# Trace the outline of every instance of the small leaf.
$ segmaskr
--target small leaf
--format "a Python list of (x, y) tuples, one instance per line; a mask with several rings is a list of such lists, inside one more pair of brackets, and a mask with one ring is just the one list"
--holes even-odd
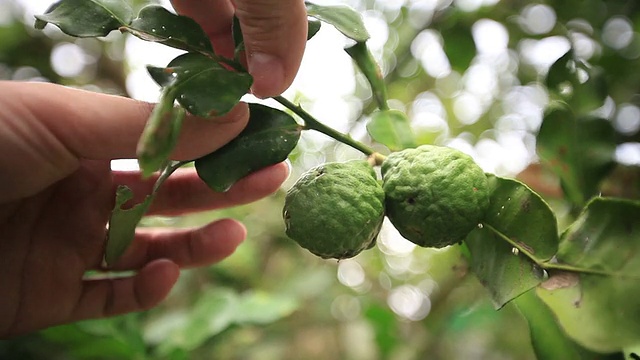
[(539, 284), (543, 274), (542, 269), (529, 259), (530, 257), (541, 263), (552, 258), (556, 252), (558, 243), (557, 220), (548, 205), (534, 192), (525, 185), (515, 180), (488, 175), (491, 192), (490, 205), (481, 228), (476, 229), (469, 234), (465, 241), (471, 253), (471, 268), (484, 286), (488, 289), (498, 309), (508, 302)]
[(116, 201), (109, 220), (108, 234), (105, 255), (105, 260), (108, 265), (113, 265), (126, 250), (133, 240), (135, 236), (135, 230), (139, 222), (145, 214), (151, 203), (153, 196), (147, 196), (144, 201), (128, 209), (121, 208), (125, 203), (133, 198), (133, 192), (127, 186), (118, 186), (116, 193)]
[(531, 289), (513, 301), (519, 311), (526, 318), (530, 331), (531, 341), (537, 360), (553, 360), (557, 359), (570, 360), (593, 359), (604, 359), (607, 357), (593, 353), (579, 345), (569, 338), (556, 321), (555, 316), (549, 309), (535, 294), (535, 289)]
[(575, 62), (573, 61), (574, 55), (572, 50), (570, 50), (554, 62), (550, 67), (545, 80), (546, 86), (550, 89), (561, 92), (564, 84), (568, 82), (572, 83), (570, 76), (575, 70), (573, 67), (575, 66)]
[(362, 17), (358, 12), (351, 8), (343, 5), (331, 6), (318, 5), (310, 2), (305, 2), (308, 16), (310, 16), (334, 26), (338, 30), (344, 34), (345, 36), (358, 42), (364, 42), (368, 40), (370, 36), (364, 24)]
[(212, 153), (196, 160), (195, 164), (198, 174), (213, 190), (221, 192), (227, 190), (238, 180), (258, 170), (285, 160), (297, 144), (301, 133), (301, 128), (290, 115), (279, 110), (257, 104), (250, 104), (250, 118), (247, 127), (233, 140), (223, 147)]
[(180, 132), (185, 113), (184, 109), (180, 107), (174, 108), (174, 98), (170, 91), (165, 91), (160, 102), (155, 107), (138, 142), (137, 151), (138, 162), (144, 177), (150, 176), (153, 172), (157, 171), (169, 162), (169, 157), (176, 145)]
[(315, 36), (317, 34), (321, 27), (321, 23), (320, 21), (309, 18), (308, 21), (308, 27), (307, 40), (309, 40)]
[(598, 193), (600, 183), (614, 168), (614, 157), (616, 146), (614, 129), (610, 121), (603, 119), (586, 116), (578, 117), (570, 110), (565, 107), (556, 106), (545, 114), (537, 139), (537, 149), (543, 163), (555, 172), (561, 180), (563, 188), (568, 198), (576, 207), (581, 208), (587, 200)]
[(367, 129), (372, 139), (386, 146), (393, 151), (398, 151), (403, 149), (416, 147), (417, 145), (409, 120), (403, 112), (396, 110), (387, 110), (373, 113), (371, 119), (367, 125)]
[(640, 202), (605, 198), (595, 198), (586, 207), (583, 212), (563, 235), (557, 256), (557, 265), (574, 271), (551, 271), (551, 277), (537, 288), (537, 294), (552, 310), (565, 331), (581, 345), (594, 351), (605, 352), (621, 351), (640, 343), (640, 258), (640, 226), (637, 221), (640, 217)]
[(248, 91), (253, 81), (249, 74), (231, 71), (221, 65), (217, 61), (198, 53), (187, 53), (176, 58), (170, 62), (167, 68), (163, 69), (150, 67), (149, 71), (155, 81), (162, 86), (171, 86), (178, 102), (192, 114), (203, 117), (217, 116), (222, 115), (231, 110)]
[(239, 52), (244, 50), (244, 41), (241, 26), (240, 21), (237, 16), (234, 15), (232, 21), (232, 37), (234, 41), (234, 46), (236, 55)]
[(200, 26), (192, 19), (188, 17), (174, 14), (167, 10), (161, 6), (151, 5), (143, 8), (139, 13), (137, 18), (128, 26), (123, 27), (122, 30), (129, 32), (142, 39), (148, 41), (158, 42), (171, 47), (192, 52), (213, 52), (209, 38)]
[(36, 15), (36, 28), (41, 29), (48, 23), (56, 25), (65, 33), (72, 36), (81, 37), (93, 37), (106, 36), (112, 31), (129, 24), (133, 17), (133, 11), (127, 2), (123, 0), (61, 0), (50, 7), (46, 14), (40, 15)]
[(382, 72), (376, 61), (364, 42), (359, 42), (354, 45), (345, 49), (345, 50), (356, 63), (369, 82), (375, 99), (380, 109), (386, 110), (388, 109), (387, 100), (387, 91)]
[(603, 71), (599, 68), (593, 67), (578, 59), (576, 59), (573, 50), (570, 50), (555, 62), (550, 68), (547, 74), (546, 83), (547, 87), (552, 91), (557, 93), (563, 100), (567, 102), (576, 113), (585, 114), (602, 106), (608, 94), (608, 88)]
[(165, 87), (172, 85), (176, 81), (176, 77), (174, 71), (174, 69), (170, 68), (164, 68), (151, 66), (147, 66), (147, 70), (154, 81), (160, 85), (160, 86)]

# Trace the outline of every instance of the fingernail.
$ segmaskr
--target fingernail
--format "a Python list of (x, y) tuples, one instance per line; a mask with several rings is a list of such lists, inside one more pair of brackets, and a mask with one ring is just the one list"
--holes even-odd
[(289, 158), (287, 158), (284, 162), (287, 167), (287, 175), (284, 181), (282, 182), (288, 181), (290, 177), (293, 169), (293, 166)]
[(248, 67), (249, 73), (253, 76), (254, 80), (252, 88), (252, 93), (259, 98), (266, 98), (279, 95), (281, 93), (285, 90), (281, 88), (284, 82), (284, 69), (280, 59), (272, 55), (263, 53), (253, 53), (249, 56), (248, 63)]

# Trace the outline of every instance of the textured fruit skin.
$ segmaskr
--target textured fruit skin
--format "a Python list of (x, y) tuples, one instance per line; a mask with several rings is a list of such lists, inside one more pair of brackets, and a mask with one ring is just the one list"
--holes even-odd
[(385, 193), (386, 215), (402, 236), (420, 246), (440, 248), (459, 242), (480, 222), (489, 205), (489, 196), (488, 181), (485, 174), (470, 156), (451, 148), (428, 145), (424, 145), (414, 149), (408, 149), (390, 154), (382, 164), (383, 186)]
[(343, 259), (352, 257), (374, 245), (384, 217), (384, 193), (372, 167), (365, 160), (356, 160), (343, 163), (327, 163), (314, 168), (304, 173), (287, 193), (283, 213), (287, 235), (301, 246), (319, 257)]

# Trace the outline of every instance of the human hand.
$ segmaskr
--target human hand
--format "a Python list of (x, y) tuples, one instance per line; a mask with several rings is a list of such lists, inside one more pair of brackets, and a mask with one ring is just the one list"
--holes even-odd
[(303, 0), (171, 0), (177, 12), (194, 18), (210, 37), (216, 53), (228, 57), (233, 57), (234, 47), (231, 35), (232, 18), (235, 13), (239, 20), (244, 38), (249, 73), (255, 78), (252, 90), (254, 95), (263, 98), (279, 95), (291, 85), (300, 64), (306, 43), (307, 31), (307, 19), (305, 6)]
[[(245, 237), (245, 228), (235, 220), (221, 220), (198, 229), (180, 230), (143, 230), (138, 232), (132, 245), (112, 270), (136, 270), (136, 275), (123, 279), (83, 280), (85, 271), (100, 269), (105, 242), (106, 225), (113, 206), (116, 186), (122, 184), (132, 188), (139, 202), (150, 191), (154, 180), (144, 181), (135, 172), (111, 172), (110, 159), (135, 157), (136, 144), (153, 105), (124, 98), (81, 91), (50, 84), (0, 82), (0, 290), (0, 338), (28, 332), (57, 324), (148, 309), (163, 300), (177, 280), (180, 268), (209, 265), (230, 255)], [(180, 170), (165, 181), (149, 213), (175, 215), (201, 210), (220, 208), (251, 202), (274, 192), (287, 176), (287, 166), (280, 164), (259, 171), (240, 181), (226, 193), (214, 193), (199, 179), (193, 170)], [(231, 113), (216, 119), (186, 118), (174, 159), (192, 159), (215, 150), (236, 136), (247, 123), (247, 106), (239, 105)]]

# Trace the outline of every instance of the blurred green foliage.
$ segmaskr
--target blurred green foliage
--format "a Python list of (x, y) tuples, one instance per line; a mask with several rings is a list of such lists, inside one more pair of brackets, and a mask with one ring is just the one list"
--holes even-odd
[[(535, 359), (529, 331), (539, 332), (545, 321), (529, 323), (511, 303), (496, 312), (486, 290), (469, 272), (465, 248), (456, 246), (442, 250), (417, 248), (403, 240), (389, 227), (384, 228), (376, 248), (339, 263), (317, 259), (285, 237), (280, 211), (284, 197), (283, 191), (251, 205), (179, 218), (145, 218), (144, 226), (198, 226), (226, 216), (242, 220), (248, 227), (248, 238), (232, 257), (213, 267), (184, 271), (171, 296), (157, 308), (146, 312), (67, 325), (0, 342), (0, 359), (401, 359)], [(554, 101), (585, 105), (614, 126), (617, 144), (640, 147), (640, 73), (640, 3), (634, 0), (464, 1), (353, 1), (346, 1), (379, 28), (371, 35), (387, 34), (382, 46), (372, 48), (375, 57), (381, 62), (393, 108), (407, 112), (419, 142), (454, 146), (470, 152), (486, 170), (505, 176), (518, 176), (551, 203), (562, 230), (573, 218), (572, 205), (561, 197), (560, 178), (536, 165), (535, 139), (546, 107)], [(42, 32), (33, 30), (32, 18), (16, 0), (0, 2), (0, 79), (47, 81), (127, 96), (126, 37), (118, 34), (101, 39), (74, 39), (52, 29)], [(597, 191), (629, 198), (640, 198), (638, 149), (601, 184), (590, 185), (589, 193)], [(324, 160), (340, 160), (351, 155), (333, 142), (314, 143), (314, 138), (305, 136), (292, 156), (293, 172), (289, 185), (302, 171)], [(367, 140), (360, 128), (372, 114), (376, 103), (364, 82), (359, 80), (353, 96), (358, 100), (351, 117), (343, 121), (353, 128), (352, 135)], [(544, 79), (551, 65), (571, 49), (584, 72), (576, 72), (576, 79), (555, 81), (548, 89)], [(67, 45), (77, 46), (85, 56), (84, 66), (72, 76), (56, 71), (55, 50)], [(606, 83), (606, 98), (601, 91), (576, 91), (592, 79), (596, 68), (599, 83)], [(315, 102), (303, 93), (296, 95), (305, 106)], [(132, 3), (137, 10), (146, 2), (139, 0)], [(520, 303), (531, 308), (539, 305)]]

